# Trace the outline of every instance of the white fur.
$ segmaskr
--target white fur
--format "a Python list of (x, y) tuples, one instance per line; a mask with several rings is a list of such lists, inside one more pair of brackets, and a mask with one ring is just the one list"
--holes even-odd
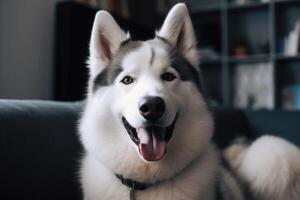
[(249, 146), (242, 143), (238, 143), (231, 146), (225, 151), (225, 155), (229, 160), (231, 165), (238, 173), (241, 178), (248, 183), (256, 199), (267, 200), (271, 199), (274, 200), (281, 200), (286, 199), (293, 200), (300, 199), (300, 153), (298, 147), (281, 138), (267, 135), (268, 136), (263, 136), (258, 139)]
[(284, 139), (272, 136), (263, 136), (252, 144), (245, 153), (243, 161), (241, 165), (240, 172), (243, 177), (251, 183), (251, 187), (264, 199), (271, 199), (276, 200), (287, 199), (291, 200), (296, 198), (292, 198), (292, 194), (293, 190), (291, 190), (293, 186), (297, 186), (298, 193), (297, 200), (300, 196), (300, 153), (298, 148), (285, 140)]
[[(119, 75), (113, 85), (101, 88), (92, 94), (92, 80), (97, 73), (102, 70), (106, 60), (98, 56), (101, 51), (98, 37), (104, 37), (113, 44), (111, 53), (115, 51), (117, 42), (121, 43), (125, 35), (115, 24), (111, 17), (106, 12), (100, 11), (96, 17), (92, 34), (90, 64), (91, 73), (89, 93), (86, 106), (80, 125), (80, 133), (82, 142), (86, 150), (86, 155), (83, 160), (81, 175), (85, 198), (90, 199), (129, 199), (129, 189), (125, 186), (121, 185), (119, 180), (115, 177), (114, 172), (141, 182), (149, 182), (164, 181), (164, 183), (143, 192), (137, 192), (138, 199), (172, 199), (176, 196), (183, 199), (198, 199), (199, 195), (211, 200), (213, 196), (213, 188), (217, 166), (215, 151), (208, 145), (212, 134), (212, 119), (201, 95), (193, 83), (180, 81), (178, 73), (170, 65), (170, 61), (167, 54), (167, 50), (158, 39), (143, 42), (141, 46), (125, 56), (122, 62), (123, 71)], [(142, 97), (150, 95), (160, 96), (166, 102), (166, 111), (160, 122), (161, 125), (169, 126), (175, 118), (176, 113), (180, 113), (171, 140), (168, 145), (167, 153), (162, 160), (154, 162), (147, 162), (140, 155), (136, 146), (127, 134), (121, 121), (123, 115), (135, 127), (143, 126), (144, 120), (138, 112), (138, 103)], [(172, 82), (162, 82), (159, 75), (167, 71), (173, 72), (179, 78)], [(135, 82), (130, 85), (124, 85), (119, 82), (126, 74), (135, 78)], [(151, 55), (151, 47), (154, 51), (155, 57), (150, 67), (149, 62)], [(180, 12), (177, 5), (171, 13)], [(111, 32), (113, 37), (104, 35)], [(120, 188), (117, 193), (114, 189), (106, 188)], [(173, 188), (170, 191), (166, 193), (166, 188)], [(191, 172), (198, 176), (190, 176)], [(186, 52), (187, 58), (190, 53)], [(190, 169), (185, 172), (186, 167)], [(185, 6), (181, 3), (180, 7)]]
[[(219, 176), (223, 184), (222, 191), (229, 194), (225, 195), (225, 199), (243, 199), (237, 183), (231, 174), (220, 168), (218, 162), (218, 153), (210, 142), (213, 131), (213, 120), (201, 94), (194, 83), (180, 80), (178, 72), (170, 66), (171, 62), (165, 44), (157, 38), (140, 43), (141, 45), (124, 56), (121, 63), (122, 71), (116, 78), (113, 84), (93, 89), (93, 81), (96, 75), (104, 69), (114, 55), (118, 52), (120, 45), (127, 37), (110, 15), (104, 11), (99, 11), (96, 15), (91, 37), (89, 66), (90, 70), (90, 77), (87, 101), (79, 126), (81, 140), (85, 150), (85, 154), (82, 160), (81, 181), (85, 200), (122, 199), (129, 200), (129, 188), (125, 186), (116, 178), (115, 174), (121, 174), (125, 177), (141, 182), (161, 182), (147, 190), (135, 192), (136, 199), (159, 200), (172, 200), (176, 199), (193, 200), (197, 199), (210, 200), (215, 199), (215, 184)], [(150, 162), (146, 161), (139, 153), (138, 148), (128, 136), (121, 119), (123, 115), (133, 127), (145, 127), (145, 120), (138, 111), (138, 105), (141, 99), (146, 96), (159, 96), (165, 101), (166, 111), (159, 121), (160, 126), (169, 126), (173, 121), (177, 113), (180, 113), (175, 125), (172, 138), (169, 142), (166, 155), (160, 161)], [(283, 151), (278, 150), (279, 154), (271, 157), (257, 142), (245, 153), (245, 157), (239, 156), (240, 173), (247, 179), (253, 181), (253, 187), (264, 186), (264, 191), (272, 191), (269, 186), (265, 184), (272, 174), (264, 171), (270, 168), (263, 166), (263, 161), (268, 160), (274, 166), (280, 166), (271, 169), (278, 173), (276, 177), (270, 180), (280, 180), (284, 171), (291, 172), (297, 168), (290, 169), (291, 162), (282, 165), (279, 160), (281, 156), (289, 154), (293, 159), (297, 154), (297, 150), (281, 141), (277, 145), (287, 146), (289, 150)], [(178, 48), (186, 59), (197, 68), (198, 59), (193, 28), (185, 4), (177, 4), (169, 13), (161, 29), (157, 34), (165, 39)], [(168, 71), (172, 73), (178, 78), (170, 82), (165, 82), (160, 79), (161, 74)], [(134, 78), (134, 82), (129, 85), (125, 85), (120, 82), (127, 74)], [(155, 54), (154, 61), (150, 62), (153, 50)], [(258, 156), (265, 154), (270, 160)], [(253, 161), (262, 162), (254, 166)], [(263, 174), (267, 175), (261, 181), (260, 178)], [(272, 145), (277, 141), (271, 139)], [(292, 161), (288, 157), (286, 161)]]
[[(217, 160), (216, 153), (211, 146), (206, 152), (204, 152), (203, 157), (199, 157), (188, 169), (174, 178), (164, 182), (157, 186), (155, 186), (143, 191), (136, 191), (135, 194), (136, 199), (155, 200), (193, 199), (205, 199), (210, 200), (214, 199), (214, 184), (217, 171)], [(92, 200), (100, 199), (103, 200), (120, 199), (129, 200), (129, 190), (127, 186), (122, 185), (119, 179), (117, 179), (113, 173), (99, 162), (93, 158), (86, 157), (83, 163), (83, 168), (82, 172), (84, 189), (85, 199)]]

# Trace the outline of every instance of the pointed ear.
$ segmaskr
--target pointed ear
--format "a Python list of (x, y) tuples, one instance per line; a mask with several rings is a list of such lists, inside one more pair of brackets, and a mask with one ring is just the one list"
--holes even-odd
[(186, 58), (190, 62), (194, 65), (198, 65), (199, 59), (198, 52), (196, 46), (196, 40), (191, 20), (189, 16), (187, 8), (184, 3), (178, 3), (171, 9), (166, 18), (162, 26), (162, 28), (158, 31), (157, 35), (165, 39), (173, 45), (177, 47)]
[[(106, 64), (112, 59), (113, 55), (117, 52), (120, 47), (120, 44), (127, 38), (125, 33), (121, 29), (117, 23), (109, 13), (105, 11), (101, 10), (96, 14), (95, 19), (93, 25), (90, 43), (90, 62), (94, 63), (98, 63), (102, 64), (102, 66)], [(92, 65), (91, 67), (96, 67)]]

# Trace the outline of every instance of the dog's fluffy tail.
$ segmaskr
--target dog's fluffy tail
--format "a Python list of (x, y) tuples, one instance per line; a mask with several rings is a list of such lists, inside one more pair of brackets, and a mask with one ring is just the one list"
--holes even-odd
[(232, 169), (237, 172), (237, 173), (242, 180), (249, 184), (250, 189), (257, 199), (268, 200), (281, 200), (285, 199), (292, 200), (300, 200), (300, 150), (294, 145), (281, 138), (273, 136), (264, 136), (259, 138), (251, 144), (248, 144), (242, 140), (238, 140), (224, 151), (224, 155)]

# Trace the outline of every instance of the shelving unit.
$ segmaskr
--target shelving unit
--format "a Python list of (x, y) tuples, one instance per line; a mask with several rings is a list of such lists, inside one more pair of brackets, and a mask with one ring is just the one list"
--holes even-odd
[[(242, 64), (271, 63), (274, 68), (272, 75), (274, 82), (273, 96), (275, 100), (275, 108), (282, 108), (282, 97), (281, 95), (283, 88), (290, 84), (300, 84), (300, 54), (296, 55), (285, 55), (283, 51), (283, 38), (287, 36), (294, 27), (297, 20), (300, 19), (300, 0), (271, 0), (267, 2), (260, 2), (260, 0), (248, 0), (252, 3), (242, 4), (234, 4), (235, 0), (212, 0), (210, 4), (200, 4), (201, 1), (191, 0), (195, 5), (188, 4), (198, 41), (198, 48), (211, 47), (217, 54), (211, 59), (202, 58), (200, 66), (203, 73), (209, 100), (215, 105), (222, 107), (234, 107), (235, 87), (234, 77), (237, 66)], [(84, 67), (88, 52), (88, 42), (93, 19), (95, 13), (98, 9), (93, 9), (74, 2), (62, 2), (57, 5), (56, 64), (55, 98), (58, 100), (81, 100), (84, 96), (85, 84), (87, 77), (87, 69)], [(160, 26), (165, 16), (158, 15), (154, 17), (153, 26), (146, 26), (130, 19), (126, 20), (116, 16), (118, 21), (124, 29), (131, 31), (131, 35), (136, 39), (147, 39), (153, 37), (154, 29)], [(241, 57), (236, 57), (235, 47), (246, 40), (247, 52), (247, 56)], [(78, 29), (79, 26), (83, 28)]]
[[(240, 64), (255, 63), (271, 63), (274, 67), (273, 73), (274, 85), (274, 91), (275, 109), (282, 109), (282, 100), (281, 95), (283, 87), (289, 84), (300, 84), (300, 54), (292, 56), (283, 54), (283, 38), (287, 36), (294, 27), (297, 20), (300, 20), (300, 0), (270, 0), (267, 2), (262, 2), (258, 0), (254, 0), (244, 4), (237, 4), (232, 0), (219, 0), (215, 4), (205, 5), (197, 4), (197, 6), (190, 5), (189, 8), (198, 39), (198, 45), (200, 49), (204, 47), (211, 47), (219, 55), (219, 59), (207, 60), (202, 60), (200, 66), (202, 70), (208, 91), (209, 99), (219, 106), (234, 107), (234, 80), (235, 67)], [(247, 47), (247, 56), (241, 58), (235, 57), (234, 48), (241, 42), (247, 41), (243, 45)]]

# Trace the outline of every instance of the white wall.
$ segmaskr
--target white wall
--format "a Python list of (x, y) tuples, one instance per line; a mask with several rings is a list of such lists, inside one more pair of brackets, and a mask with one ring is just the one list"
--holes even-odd
[(53, 90), (54, 48), (54, 37), (55, 3), (61, 0), (0, 0), (0, 98), (37, 99), (52, 99)]

